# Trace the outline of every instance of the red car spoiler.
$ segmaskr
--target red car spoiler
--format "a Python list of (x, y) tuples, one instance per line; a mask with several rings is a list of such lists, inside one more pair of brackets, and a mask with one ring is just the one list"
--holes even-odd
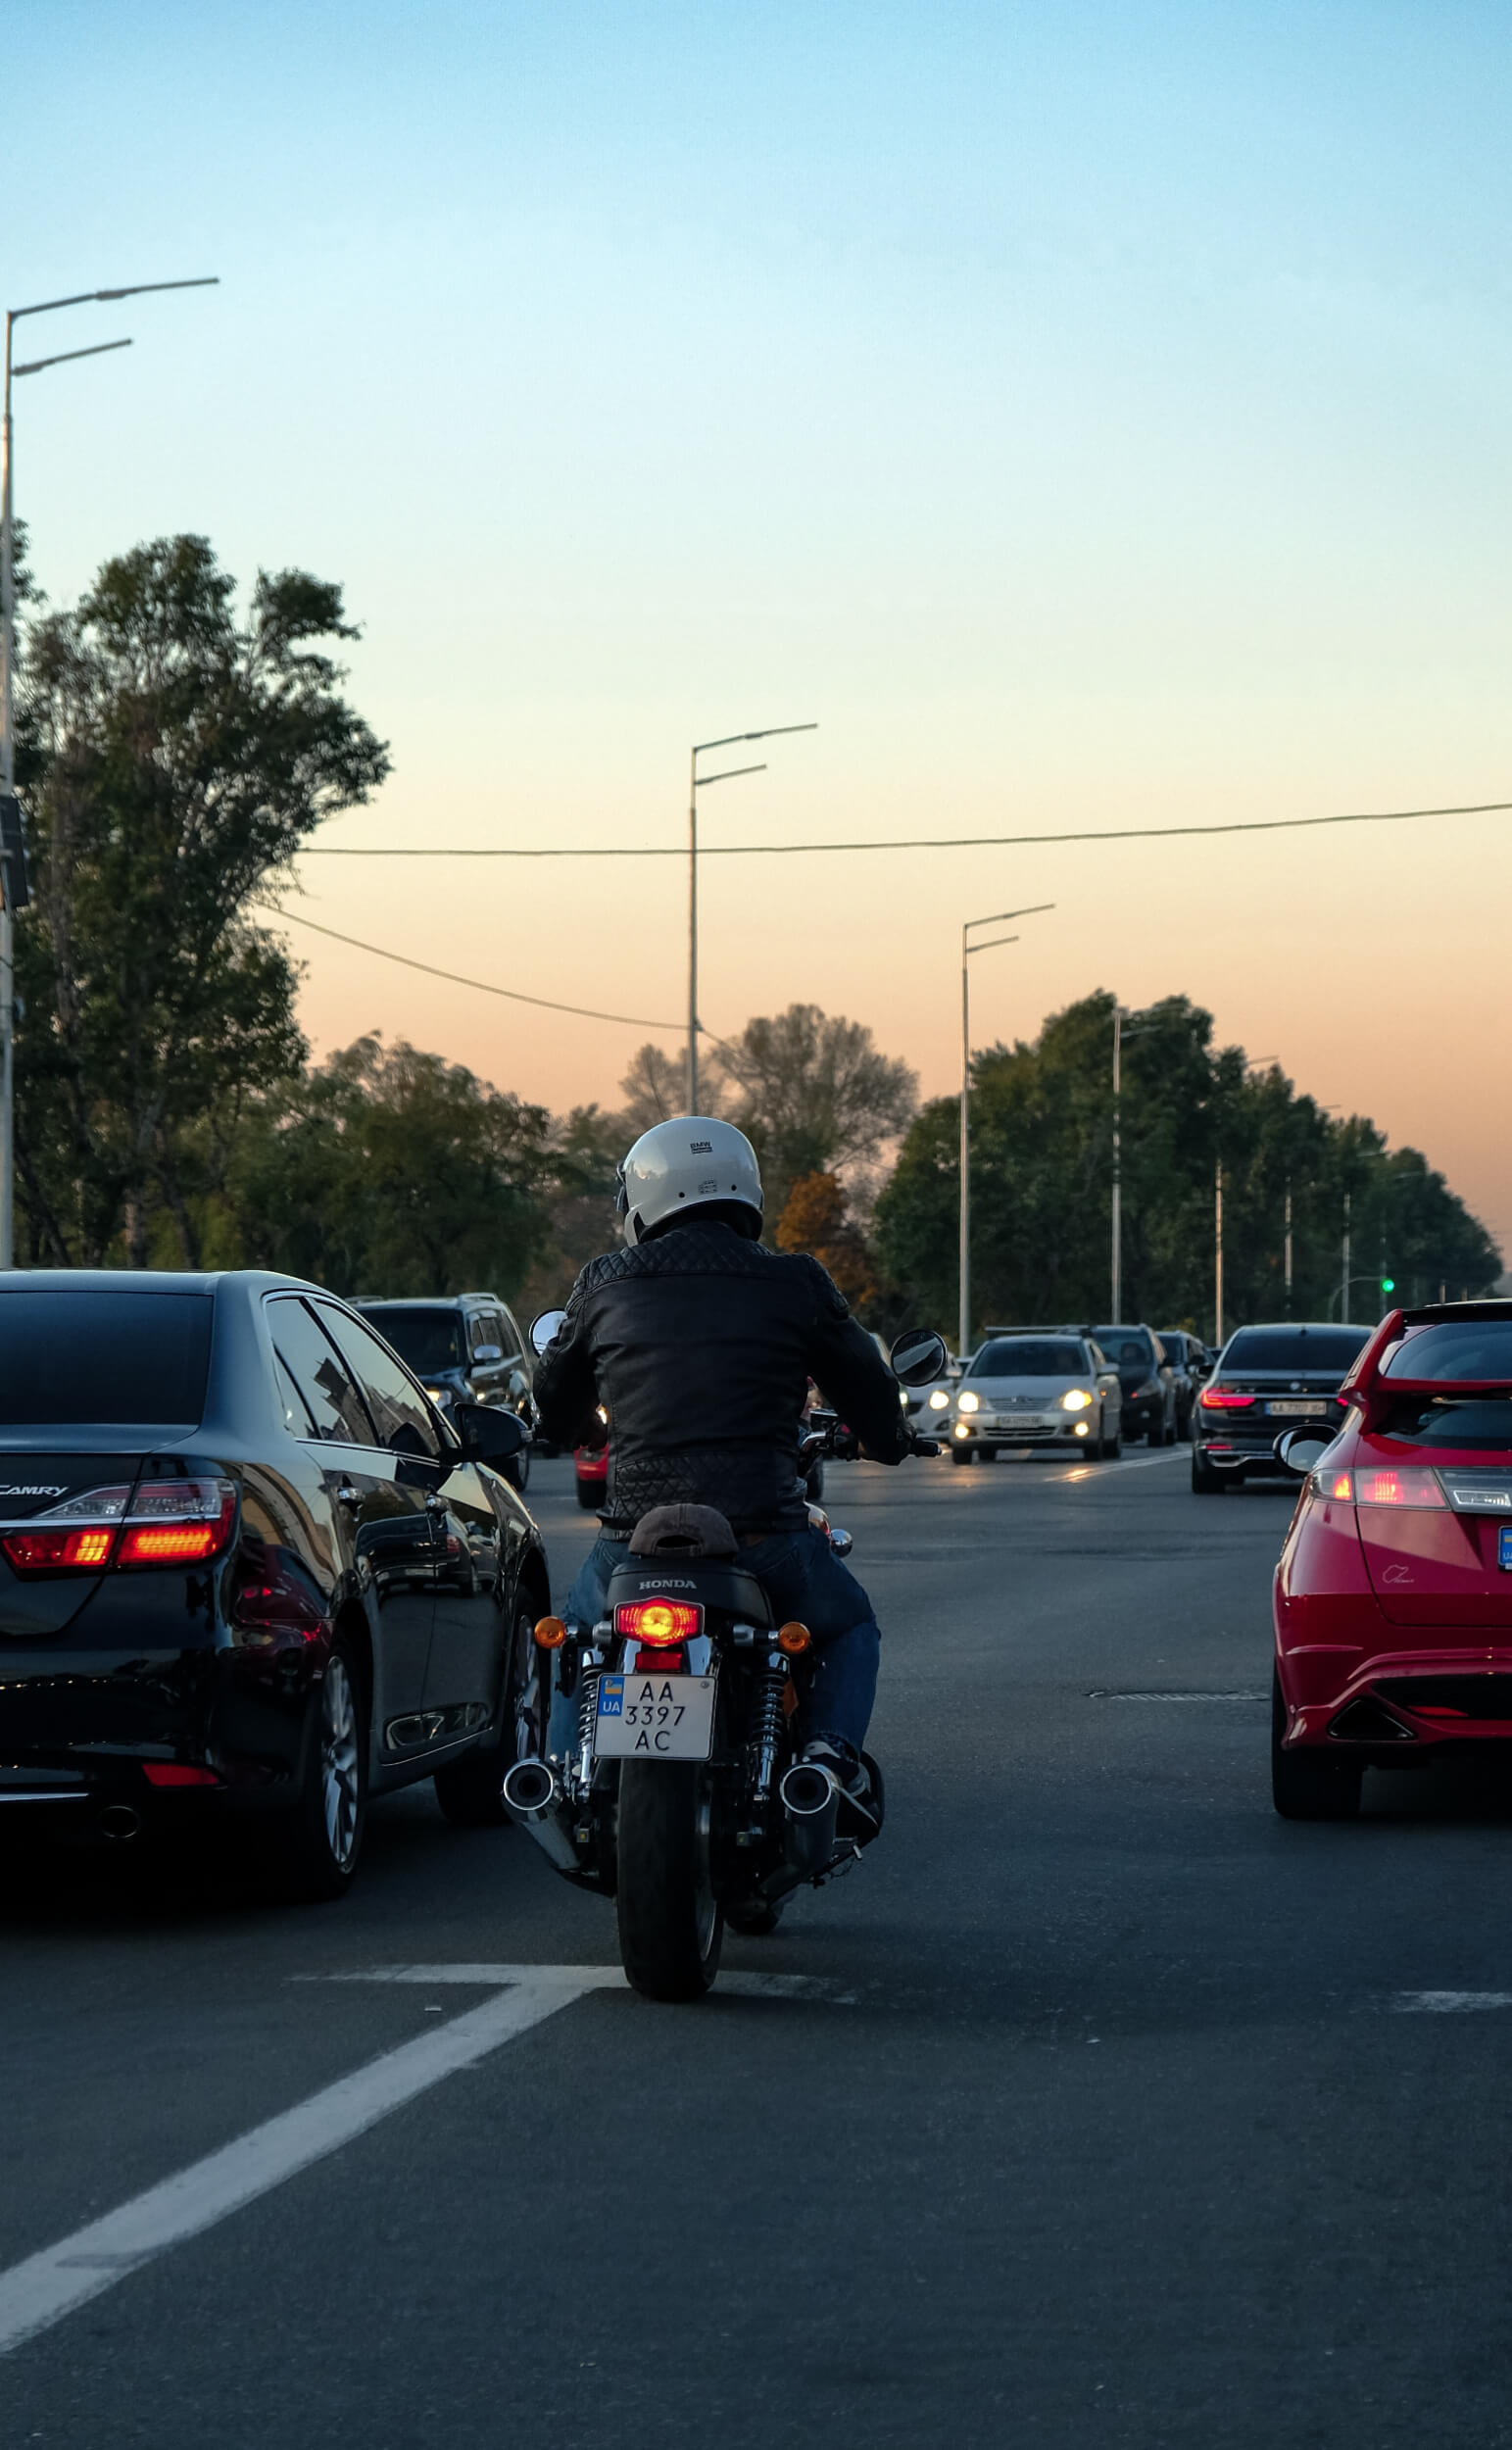
[[(1364, 1427), (1371, 1427), (1381, 1408), (1385, 1358), (1412, 1328), (1479, 1319), (1512, 1320), (1512, 1300), (1489, 1300), (1443, 1304), (1389, 1311), (1361, 1351), (1340, 1388), (1341, 1399), (1359, 1407)], [(1415, 1379), (1395, 1372), (1388, 1383), (1390, 1395), (1443, 1396), (1450, 1394), (1504, 1393), (1512, 1389), (1512, 1375), (1490, 1380)]]

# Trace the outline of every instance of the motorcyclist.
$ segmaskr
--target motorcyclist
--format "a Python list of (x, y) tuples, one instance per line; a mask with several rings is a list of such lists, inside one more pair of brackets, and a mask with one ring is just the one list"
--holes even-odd
[[(806, 1753), (831, 1771), (861, 1815), (881, 1813), (861, 1754), (875, 1693), (881, 1635), (868, 1596), (809, 1520), (799, 1474), (800, 1419), (811, 1376), (873, 1459), (896, 1465), (913, 1446), (895, 1381), (825, 1269), (809, 1254), (774, 1252), (759, 1244), (763, 1200), (757, 1157), (744, 1133), (716, 1117), (669, 1119), (640, 1136), (617, 1170), (624, 1247), (590, 1261), (575, 1283), (562, 1325), (537, 1366), (533, 1393), (545, 1435), (563, 1447), (590, 1440), (600, 1403), (610, 1415), (610, 1463), (601, 1533), (575, 1580), (564, 1610), (569, 1620), (592, 1625), (605, 1615), (608, 1583), (640, 1517), (654, 1507), (691, 1501), (714, 1507), (728, 1520), (779, 1617), (803, 1620), (813, 1635), (812, 1667), (801, 1704)], [(570, 1717), (558, 1700), (549, 1748), (560, 1752), (570, 1740)]]

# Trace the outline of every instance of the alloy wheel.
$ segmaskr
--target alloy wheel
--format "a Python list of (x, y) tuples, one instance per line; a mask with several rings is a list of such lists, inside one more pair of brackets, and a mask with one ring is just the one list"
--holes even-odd
[(346, 1663), (337, 1652), (329, 1658), (323, 1683), (320, 1735), (322, 1789), (326, 1836), (333, 1863), (344, 1869), (351, 1861), (355, 1848), (360, 1809), (360, 1773), (357, 1712)]

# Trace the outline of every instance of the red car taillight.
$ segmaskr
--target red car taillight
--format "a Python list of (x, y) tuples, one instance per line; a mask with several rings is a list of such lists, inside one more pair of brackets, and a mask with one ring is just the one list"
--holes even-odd
[(112, 1568), (146, 1568), (205, 1561), (226, 1545), (235, 1520), (235, 1485), (219, 1478), (145, 1482), (134, 1491), (120, 1484), (81, 1493), (43, 1515), (0, 1533), (0, 1549), (14, 1570), (21, 1574), (100, 1572)]
[(645, 1643), (661, 1646), (681, 1643), (701, 1633), (704, 1609), (697, 1604), (663, 1599), (616, 1604), (614, 1621), (616, 1635), (634, 1638)]
[(1246, 1408), (1252, 1407), (1256, 1399), (1252, 1394), (1244, 1394), (1221, 1385), (1209, 1385), (1203, 1389), (1198, 1401), (1202, 1408), (1210, 1410)]
[(1367, 1467), (1363, 1469), (1320, 1469), (1311, 1476), (1314, 1494), (1332, 1500), (1358, 1504), (1446, 1511), (1448, 1505), (1434, 1471), (1421, 1468), (1399, 1467)]

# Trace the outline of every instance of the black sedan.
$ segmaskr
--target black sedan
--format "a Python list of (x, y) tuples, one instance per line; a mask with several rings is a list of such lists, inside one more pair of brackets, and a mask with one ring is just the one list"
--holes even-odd
[(1228, 1340), (1196, 1403), (1193, 1431), (1192, 1485), (1195, 1494), (1216, 1494), (1229, 1484), (1253, 1476), (1280, 1477), (1295, 1492), (1295, 1480), (1275, 1459), (1274, 1443), (1285, 1430), (1311, 1427), (1332, 1438), (1342, 1424), (1343, 1410), (1337, 1392), (1372, 1330), (1366, 1326), (1284, 1322), (1239, 1328)]
[(463, 1403), (448, 1426), (394, 1352), (349, 1307), (313, 1287), (268, 1273), (138, 1274), (34, 1271), (0, 1277), (0, 1798), (9, 1824), (34, 1814), (123, 1839), (146, 1826), (247, 1820), (290, 1892), (332, 1898), (347, 1890), (361, 1851), (367, 1795), (432, 1777), (447, 1815), (463, 1823), (503, 1819), (499, 1784), (517, 1753), (541, 1749), (545, 1696), (530, 1635), (550, 1603), (545, 1554), (535, 1523), (498, 1470), (525, 1434), (515, 1415)]

